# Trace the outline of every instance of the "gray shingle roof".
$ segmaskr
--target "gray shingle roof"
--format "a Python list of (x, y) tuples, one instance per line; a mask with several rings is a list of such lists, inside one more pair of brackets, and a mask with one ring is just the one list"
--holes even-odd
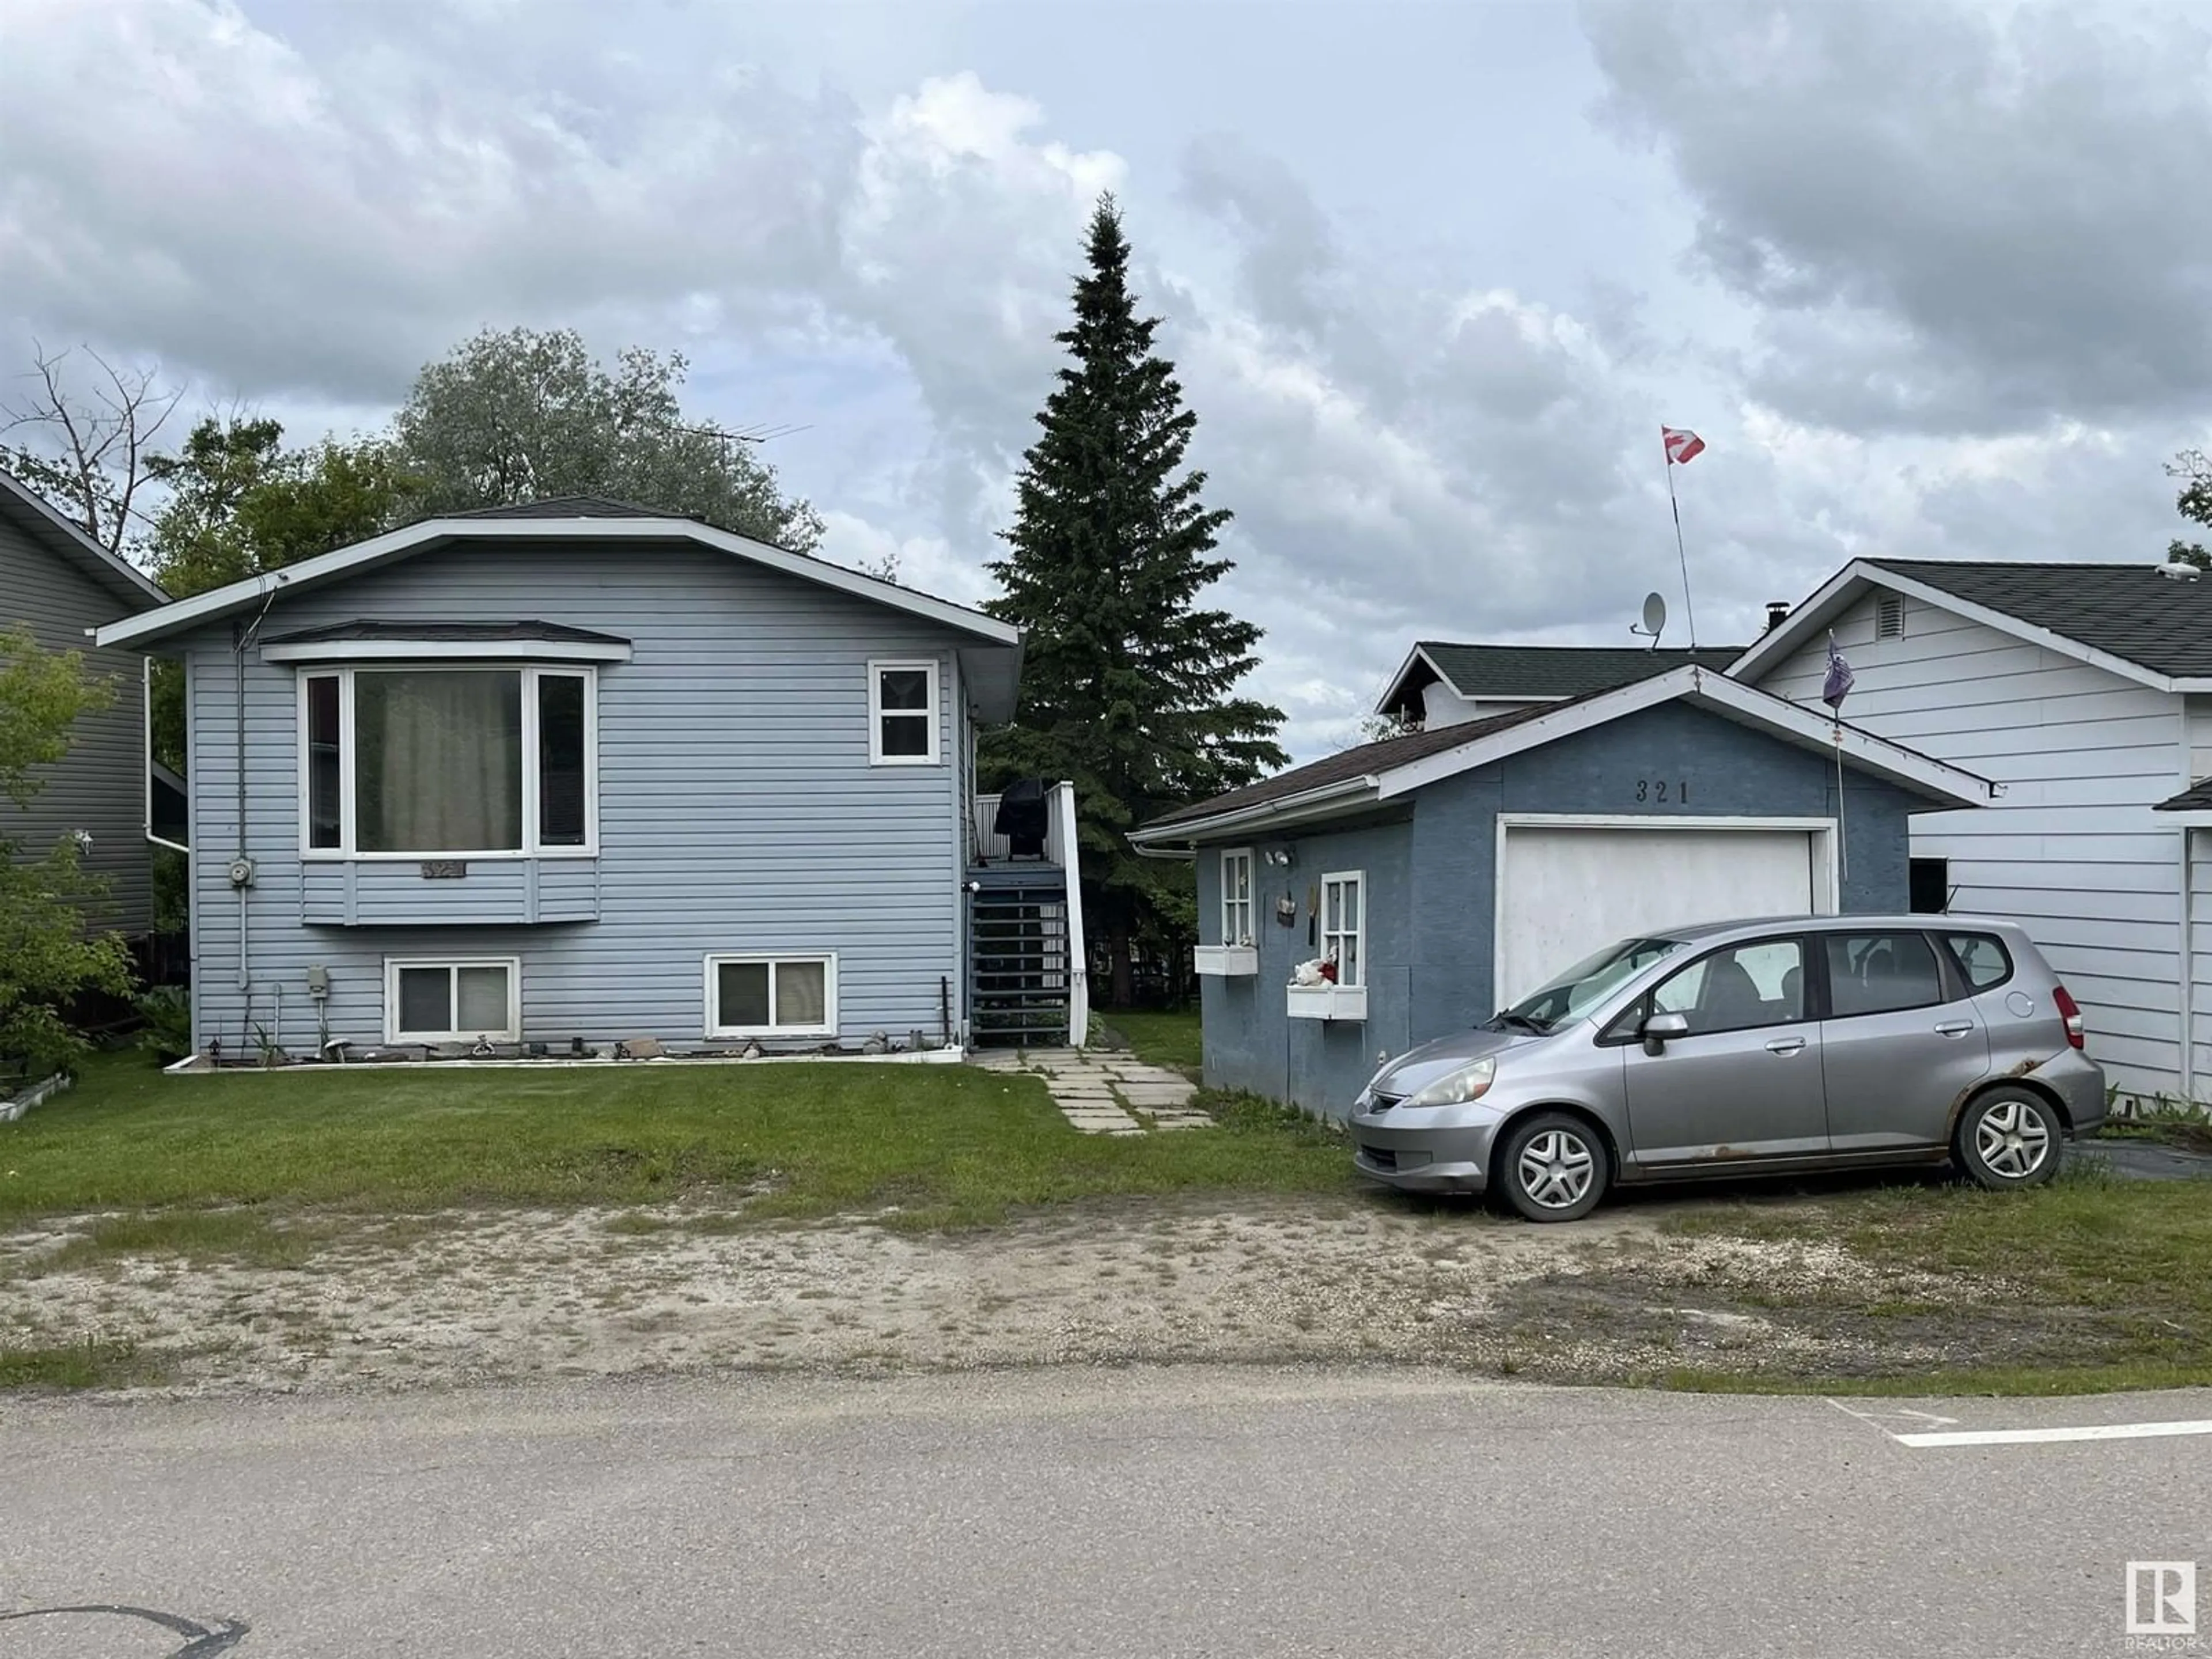
[(684, 514), (593, 495), (565, 495), (438, 515), (458, 519), (477, 518), (520, 519), (546, 518), (684, 518)]
[(1530, 696), (1571, 698), (1622, 685), (1692, 663), (1723, 671), (1741, 653), (1739, 647), (1653, 648), (1463, 643), (1419, 641), (1418, 646), (1460, 696), (1467, 697)]
[(2160, 674), (2175, 678), (2212, 677), (2212, 574), (2191, 581), (2166, 578), (2150, 562), (2109, 563), (1919, 561), (1872, 559), (1869, 567), (1905, 577)]
[(2157, 805), (2153, 810), (2160, 811), (2212, 811), (2212, 777), (2197, 781), (2188, 789)]
[(1290, 797), (1330, 784), (1351, 781), (1460, 746), (1476, 738), (1559, 710), (1562, 703), (1540, 704), (1486, 720), (1458, 724), (1354, 747), (1246, 787), (1161, 816), (1144, 826), (1148, 829), (1211, 817)]
[(559, 641), (627, 646), (629, 640), (559, 623), (534, 620), (507, 622), (425, 623), (360, 619), (270, 636), (263, 642), (269, 645), (390, 640), (446, 642)]

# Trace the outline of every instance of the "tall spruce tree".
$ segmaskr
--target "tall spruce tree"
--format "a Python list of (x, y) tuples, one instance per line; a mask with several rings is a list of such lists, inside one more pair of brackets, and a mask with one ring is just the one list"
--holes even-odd
[(1200, 593), (1232, 566), (1212, 554), (1230, 512), (1202, 506), (1203, 472), (1181, 471), (1195, 423), (1169, 362), (1152, 349), (1159, 319), (1139, 317), (1127, 274), (1129, 250), (1112, 197), (1101, 198), (1088, 228), (1088, 271), (1075, 282), (1073, 325), (1055, 337), (1071, 356), (1038, 418), (1042, 434), (1026, 453), (1007, 556), (988, 567), (1005, 591), (985, 608), (1026, 630), (1027, 647), (1017, 723), (984, 736), (979, 769), (993, 782), (1027, 775), (1072, 780), (1076, 787), (1085, 915), (1110, 948), (1112, 1001), (1125, 1005), (1133, 998), (1133, 950), (1177, 953), (1190, 937), (1195, 911), (1188, 867), (1137, 857), (1125, 837), (1127, 830), (1170, 810), (1247, 783), (1288, 760), (1275, 739), (1282, 711), (1232, 692), (1255, 663), (1261, 628), (1222, 611), (1197, 609)]

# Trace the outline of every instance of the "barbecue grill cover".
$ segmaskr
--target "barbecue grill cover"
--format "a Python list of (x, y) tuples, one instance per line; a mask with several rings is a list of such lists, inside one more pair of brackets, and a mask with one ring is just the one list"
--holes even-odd
[(1007, 838), (1012, 857), (1042, 857), (1045, 849), (1047, 823), (1046, 785), (1042, 779), (1029, 778), (1012, 781), (1001, 792), (994, 827), (994, 833)]

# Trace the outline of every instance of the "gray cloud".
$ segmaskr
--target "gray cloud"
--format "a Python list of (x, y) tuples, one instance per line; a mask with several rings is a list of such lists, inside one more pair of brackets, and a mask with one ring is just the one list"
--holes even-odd
[[(1127, 151), (1182, 157), (1141, 171), (1095, 133), (1075, 143), (1019, 81), (991, 83), (887, 25), (865, 96), (805, 66), (793, 8), (771, 62), (718, 9), (641, 10), (616, 34), (595, 9), (499, 3), (234, 10), (196, 0), (13, 0), (0, 98), (0, 328), (167, 359), (216, 392), (264, 402), (296, 426), (391, 406), (419, 362), (484, 323), (575, 324), (603, 348), (635, 342), (690, 352), (698, 405), (726, 419), (793, 421), (811, 428), (775, 451), (788, 482), (825, 509), (833, 556), (901, 556), (908, 579), (962, 600), (982, 597), (1035, 411), (1049, 388), (1085, 215), (1100, 188), (1122, 192), (1142, 290), (1200, 420), (1192, 458), (1235, 519), (1221, 601), (1269, 630), (1255, 690), (1284, 704), (1302, 756), (1341, 742), (1414, 636), (1620, 640), (1647, 587), (1680, 595), (1656, 426), (1698, 425), (1713, 448), (1681, 477), (1702, 638), (1747, 637), (1764, 599), (1802, 595), (1854, 553), (2128, 557), (2154, 554), (2172, 515), (2157, 457), (2198, 434), (2149, 426), (2194, 395), (2182, 307), (2202, 286), (2201, 219), (2151, 226), (2143, 267), (2112, 258), (2112, 313), (2079, 319), (2088, 241), (2130, 234), (2152, 186), (2090, 190), (2112, 153), (2164, 135), (2154, 179), (2172, 189), (2180, 82), (2110, 46), (2067, 83), (2037, 25), (1855, 11), (1868, 40), (1822, 18), (1697, 11), (1687, 43), (1648, 7), (1589, 18), (1613, 126), (1656, 138), (1689, 194), (1673, 199), (1648, 161), (1621, 154), (1637, 247), (1691, 247), (1697, 283), (1609, 240), (1603, 191), (1561, 202), (1540, 254), (1481, 249), (1486, 179), (1543, 167), (1561, 133), (1532, 130), (1522, 156), (1486, 150), (1464, 194), (1404, 227), (1321, 196), (1288, 138), (1305, 112), (1289, 97), (1277, 131), (1177, 132), (1168, 114), (1131, 111)], [(2058, 122), (2047, 167), (2003, 148), (2031, 120)], [(1577, 178), (1602, 176), (1577, 114), (1574, 122)], [(1901, 94), (1878, 84), (1885, 55), (1906, 57)], [(1942, 106), (1946, 71), (1967, 89), (1960, 111)]]
[(1603, 107), (1618, 127), (1661, 145), (1698, 210), (1694, 252), (1700, 267), (1761, 313), (1747, 392), (1792, 416), (1844, 429), (1981, 433), (2026, 429), (2057, 416), (2093, 418), (2198, 409), (2212, 377), (2212, 216), (2201, 210), (2212, 129), (2207, 30), (2189, 14), (1888, 3), (1668, 7), (1607, 2), (1587, 9), (1588, 34), (1611, 89)]

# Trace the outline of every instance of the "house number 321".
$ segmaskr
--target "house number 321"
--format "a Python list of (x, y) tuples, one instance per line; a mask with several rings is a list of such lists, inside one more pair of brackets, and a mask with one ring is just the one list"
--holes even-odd
[(1636, 782), (1635, 799), (1638, 803), (1687, 803), (1689, 793), (1686, 780), (1669, 781), (1666, 780), (1640, 779)]

